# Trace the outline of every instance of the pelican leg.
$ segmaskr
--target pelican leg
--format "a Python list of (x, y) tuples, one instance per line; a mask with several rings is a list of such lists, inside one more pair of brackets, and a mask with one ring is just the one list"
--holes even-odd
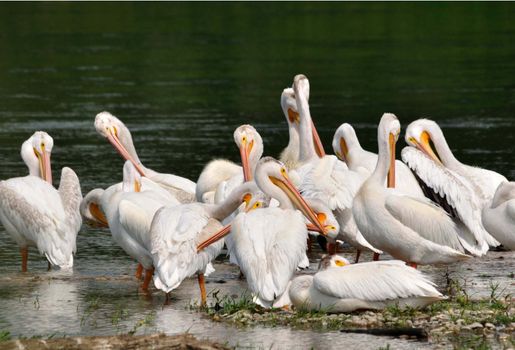
[(165, 300), (164, 305), (169, 305), (170, 303), (170, 292), (166, 292), (168, 293), (165, 293)]
[(373, 261), (379, 261), (379, 257), (381, 255), (377, 253), (373, 253)]
[(138, 263), (137, 269), (135, 275), (135, 276), (137, 279), (141, 279), (143, 272), (143, 265), (140, 263)]
[(336, 243), (333, 243), (327, 242), (327, 253), (330, 254), (335, 254), (336, 252)]
[(355, 263), (358, 263), (361, 253), (361, 250), (357, 249)]
[(307, 253), (311, 253), (312, 252), (311, 239), (309, 235), (308, 234), (307, 241)]
[(20, 248), (20, 251), (22, 259), (22, 272), (27, 272), (28, 251), (28, 250), (27, 246), (22, 248)]
[(51, 263), (48, 261), (47, 262), (48, 266), (47, 267), (47, 271), (50, 271), (52, 267)]
[(407, 262), (406, 265), (407, 265), (416, 269), (417, 269), (417, 265), (418, 267), (417, 263), (409, 262)]
[(148, 288), (154, 272), (154, 267), (149, 268), (151, 269), (146, 269), (145, 272), (145, 276), (144, 281), (142, 286), (142, 290), (144, 291), (148, 291)]
[(200, 289), (201, 295), (201, 306), (206, 306), (207, 299), (206, 295), (205, 282), (204, 274), (202, 273), (198, 273), (198, 281)]

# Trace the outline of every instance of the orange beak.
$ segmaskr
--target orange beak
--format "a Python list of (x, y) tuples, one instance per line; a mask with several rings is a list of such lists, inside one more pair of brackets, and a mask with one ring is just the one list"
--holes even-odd
[(395, 170), (396, 162), (395, 147), (396, 143), (395, 136), (391, 133), (390, 132), (389, 136), (390, 158), (390, 164), (388, 173), (387, 186), (389, 188), (395, 188)]
[(38, 159), (40, 168), (40, 174), (41, 178), (51, 184), (52, 184), (52, 176), (51, 167), (50, 156), (51, 156), (50, 152), (49, 152), (45, 150), (45, 146), (44, 143), (41, 147), (42, 153), (39, 153), (34, 147), (34, 152), (36, 155)]
[(322, 223), (318, 219), (317, 215), (309, 206), (292, 183), (286, 176), (281, 179), (276, 178), (271, 176), (270, 180), (284, 192), (290, 199), (296, 208), (298, 208), (305, 216), (317, 229), (316, 231), (322, 233), (320, 234), (326, 235), (325, 229)]
[(212, 236), (206, 240), (200, 243), (197, 247), (197, 252), (201, 251), (202, 250), (212, 244), (229, 234), (231, 229), (231, 225), (229, 224), (228, 224)]
[(312, 135), (316, 153), (321, 158), (325, 156), (326, 154), (324, 148), (313, 121), (311, 121), (312, 125), (311, 124), (312, 130)]
[(96, 224), (101, 227), (108, 227), (108, 223), (106, 218), (104, 214), (100, 208), (96, 203), (90, 203), (89, 206), (90, 213), (91, 213), (93, 217), (97, 220)]
[(348, 147), (347, 147), (345, 139), (342, 136), (340, 139), (340, 149), (341, 153), (339, 154), (341, 157), (343, 161), (347, 162)]
[(125, 160), (129, 160), (134, 166), (140, 174), (141, 176), (145, 176), (145, 174), (140, 164), (135, 161), (134, 159), (120, 142), (118, 137), (116, 133), (109, 129), (107, 136), (108, 141), (111, 143), (116, 150)]
[(240, 154), (244, 176), (244, 180), (245, 182), (253, 180), (252, 179), (252, 174), (251, 169), (249, 163), (249, 159), (250, 153), (252, 150), (254, 142), (253, 140), (249, 143), (247, 144), (246, 140), (243, 140), (240, 149)]
[(420, 137), (420, 143), (418, 142), (413, 138), (410, 140), (415, 143), (417, 148), (440, 165), (443, 165), (439, 158), (435, 153), (429, 143), (431, 138), (430, 137), (429, 133), (425, 131), (423, 131)]

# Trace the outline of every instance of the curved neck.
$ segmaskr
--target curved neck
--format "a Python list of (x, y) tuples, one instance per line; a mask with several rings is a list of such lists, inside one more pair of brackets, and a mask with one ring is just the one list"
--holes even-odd
[(282, 209), (294, 209), (293, 205), (287, 195), (278, 187), (272, 183), (265, 169), (262, 168), (255, 173), (255, 179), (256, 183), (261, 190), (267, 195), (272, 198), (275, 198), (279, 203), (279, 207)]
[(225, 200), (218, 204), (212, 205), (207, 205), (206, 209), (212, 218), (216, 219), (220, 221), (224, 219), (230, 215), (241, 205), (243, 201), (243, 197), (246, 193), (250, 193), (255, 192), (256, 188), (255, 183), (251, 182), (245, 182), (233, 190), (230, 194)]
[(390, 155), (390, 149), (387, 137), (380, 132), (381, 128), (378, 128), (378, 158), (375, 169), (370, 177), (372, 179), (377, 183), (383, 184), (387, 176), (389, 169), (391, 153)]
[(119, 136), (120, 142), (125, 148), (127, 151), (134, 159), (137, 163), (141, 164), (141, 162), (135, 149), (134, 142), (133, 144), (132, 136), (128, 128), (124, 126), (120, 128)]
[(459, 165), (461, 164), (454, 156), (440, 128), (434, 128), (430, 131), (430, 135), (439, 157), (443, 164), (447, 167), (451, 167), (455, 165)]
[(21, 151), (21, 156), (29, 171), (29, 175), (38, 177), (42, 178), (42, 174), (41, 176), (40, 171), (39, 163), (37, 159), (34, 154), (33, 148), (30, 142), (26, 141), (22, 144)]
[(300, 144), (299, 139), (299, 135), (298, 131), (293, 125), (289, 125), (289, 140), (288, 144), (284, 150), (283, 152), (287, 153), (289, 155), (297, 161), (299, 158), (299, 150)]
[(251, 174), (254, 174), (256, 168), (259, 161), (262, 156), (264, 147), (263, 148), (263, 143), (261, 139), (257, 140), (256, 138), (255, 144), (250, 154), (249, 161), (249, 165), (251, 172)]
[(317, 157), (314, 145), (312, 133), (312, 119), (310, 113), (308, 101), (302, 89), (296, 89), (295, 93), (297, 97), (297, 108), (299, 115), (300, 122), (299, 129), (299, 140), (300, 144), (299, 153), (299, 159), (301, 162), (305, 162)]

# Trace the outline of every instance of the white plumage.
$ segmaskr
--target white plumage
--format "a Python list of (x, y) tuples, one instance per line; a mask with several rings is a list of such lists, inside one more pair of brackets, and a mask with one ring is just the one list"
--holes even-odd
[(492, 200), (491, 204), (482, 209), (482, 221), (486, 229), (505, 247), (511, 250), (515, 250), (515, 182), (505, 182), (500, 184)]

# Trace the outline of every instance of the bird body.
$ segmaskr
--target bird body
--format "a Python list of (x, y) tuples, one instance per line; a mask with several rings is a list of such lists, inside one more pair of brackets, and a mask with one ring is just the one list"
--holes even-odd
[(486, 206), (482, 211), (482, 221), (486, 229), (505, 247), (511, 250), (515, 250), (515, 182), (504, 182), (499, 185), (492, 200), (490, 205)]

